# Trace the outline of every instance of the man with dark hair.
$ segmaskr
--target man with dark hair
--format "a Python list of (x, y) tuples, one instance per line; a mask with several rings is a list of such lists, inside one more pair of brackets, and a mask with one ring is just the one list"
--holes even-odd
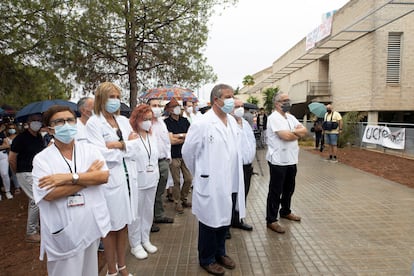
[[(153, 121), (152, 128), (152, 132), (157, 141), (159, 156), (158, 164), (160, 176), (157, 187), (156, 195), (154, 205), (154, 223), (173, 223), (175, 219), (165, 216), (163, 204), (162, 199), (162, 195), (165, 190), (167, 182), (169, 171), (169, 164), (171, 160), (171, 144), (169, 138), (169, 133), (164, 121), (161, 117), (162, 113), (162, 110), (159, 99), (153, 98), (154, 99), (149, 99), (147, 103), (151, 108), (156, 119), (156, 121)], [(157, 229), (154, 224), (153, 230)]]
[[(181, 215), (184, 211), (184, 206), (189, 208), (193, 205), (187, 199), (192, 182), (192, 176), (182, 158), (181, 150), (187, 134), (190, 124), (188, 120), (181, 116), (181, 107), (175, 98), (172, 98), (170, 102), (166, 106), (169, 113), (169, 117), (165, 119), (165, 121), (169, 134), (171, 145), (171, 154), (172, 160), (170, 164), (170, 171), (174, 182), (173, 193), (173, 199), (175, 203), (175, 209)], [(180, 172), (182, 173), (184, 181), (181, 189), (180, 176)]]
[(33, 114), (28, 117), (28, 129), (16, 136), (12, 143), (10, 152), (9, 153), (9, 162), (11, 170), (15, 173), (20, 186), (29, 198), (28, 214), (26, 234), (26, 241), (35, 243), (40, 242), (39, 227), (39, 209), (33, 198), (33, 194), (32, 183), (33, 183), (32, 172), (33, 167), (32, 162), (35, 155), (44, 149), (44, 143), (42, 137), (39, 132), (42, 126), (42, 119), (41, 114)]

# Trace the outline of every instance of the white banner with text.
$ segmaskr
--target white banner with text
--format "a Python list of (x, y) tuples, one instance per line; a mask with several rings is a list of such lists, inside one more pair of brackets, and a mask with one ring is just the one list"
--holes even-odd
[(367, 125), (365, 129), (363, 137), (362, 142), (381, 145), (388, 148), (395, 149), (405, 149), (405, 128), (399, 129), (393, 132), (386, 126), (381, 126)]

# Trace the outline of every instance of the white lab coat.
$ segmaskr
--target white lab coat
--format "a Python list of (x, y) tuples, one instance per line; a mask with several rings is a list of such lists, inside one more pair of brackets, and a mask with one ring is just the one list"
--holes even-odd
[[(199, 221), (208, 226), (215, 228), (230, 225), (231, 221), (232, 205), (232, 193), (233, 187), (238, 185), (238, 195), (236, 207), (240, 214), (240, 218), (245, 218), (245, 197), (243, 175), (242, 158), (240, 140), (241, 131), (232, 115), (227, 115), (227, 128), (215, 113), (214, 110), (209, 110), (203, 117), (193, 123), (189, 129), (182, 150), (183, 159), (193, 176), (192, 212), (197, 217)], [(237, 158), (236, 167), (234, 171), (230, 171), (232, 162), (228, 158)], [(237, 156), (229, 157), (229, 148), (236, 147), (235, 151)]]
[[(136, 211), (138, 207), (138, 192), (136, 162), (136, 140), (127, 141), (132, 130), (129, 121), (125, 116), (114, 116), (121, 130), (126, 147), (125, 151), (118, 149), (107, 149), (106, 142), (119, 140), (115, 129), (111, 127), (103, 116), (94, 115), (87, 121), (86, 128), (86, 132), (89, 143), (96, 145), (104, 157), (110, 172), (108, 183), (105, 187), (105, 196), (110, 213), (112, 231), (117, 231), (123, 228), (126, 224), (130, 224), (136, 217)], [(129, 180), (130, 194), (129, 196), (128, 185), (123, 162), (124, 158), (128, 170)]]
[[(84, 197), (85, 204), (81, 206), (68, 207), (68, 197), (64, 197), (51, 201), (44, 200), (45, 196), (52, 191), (45, 188), (39, 188), (38, 184), (40, 178), (54, 174), (75, 172), (75, 166), (78, 173), (86, 172), (92, 163), (96, 160), (103, 160), (103, 157), (98, 150), (92, 148), (86, 143), (75, 143), (75, 160), (65, 162), (65, 160), (57, 148), (54, 144), (46, 148), (34, 157), (33, 164), (33, 196), (40, 209), (41, 231), (41, 240), (40, 259), (43, 260), (44, 253), (46, 252), (48, 261), (64, 260), (79, 254), (99, 238), (105, 236), (110, 230), (109, 212), (104, 195), (104, 187), (108, 184), (88, 186), (78, 192)], [(105, 164), (102, 170), (108, 170)], [(71, 170), (67, 165), (70, 164)]]

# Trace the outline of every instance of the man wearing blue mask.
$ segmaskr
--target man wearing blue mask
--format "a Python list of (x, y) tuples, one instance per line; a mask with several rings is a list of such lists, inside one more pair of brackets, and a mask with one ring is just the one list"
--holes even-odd
[(245, 218), (245, 197), (243, 175), (243, 164), (240, 141), (241, 131), (235, 119), (230, 114), (234, 108), (234, 91), (229, 85), (219, 84), (213, 88), (210, 98), (213, 107), (191, 125), (182, 149), (183, 158), (194, 178), (193, 185), (193, 211), (199, 222), (198, 253), (200, 266), (210, 274), (221, 275), (225, 273), (224, 268), (235, 269), (235, 262), (226, 254), (225, 237), (231, 223), (232, 211), (232, 193), (238, 193), (235, 202), (235, 208), (239, 213), (241, 219)]
[(266, 219), (268, 228), (273, 231), (279, 233), (285, 233), (285, 228), (278, 224), (278, 212), (282, 218), (294, 221), (300, 221), (302, 218), (296, 215), (291, 212), (291, 198), (295, 189), (295, 179), (297, 171), (296, 165), (298, 161), (299, 148), (298, 143), (298, 139), (307, 133), (306, 129), (293, 115), (289, 113), (291, 106), (290, 100), (288, 95), (280, 92), (273, 97), (274, 112), (268, 117), (267, 124), (268, 150), (266, 156), (270, 171), (269, 192), (268, 190)]
[(42, 120), (41, 114), (33, 114), (28, 117), (28, 129), (16, 136), (12, 143), (10, 152), (9, 153), (9, 162), (11, 170), (15, 173), (19, 184), (29, 198), (28, 215), (26, 234), (26, 241), (34, 243), (40, 242), (39, 227), (39, 209), (33, 198), (33, 192), (32, 185), (33, 181), (32, 176), (32, 162), (35, 155), (44, 149), (44, 143), (40, 131), (42, 124), (41, 120)]

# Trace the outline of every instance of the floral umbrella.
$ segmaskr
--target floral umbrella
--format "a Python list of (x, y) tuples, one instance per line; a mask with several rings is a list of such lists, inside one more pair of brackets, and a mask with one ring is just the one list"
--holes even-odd
[(154, 88), (147, 90), (141, 97), (140, 95), (140, 99), (145, 100), (156, 98), (163, 100), (171, 100), (173, 97), (178, 100), (196, 102), (198, 101), (198, 99), (190, 89), (172, 86), (167, 86), (163, 87), (160, 87)]

